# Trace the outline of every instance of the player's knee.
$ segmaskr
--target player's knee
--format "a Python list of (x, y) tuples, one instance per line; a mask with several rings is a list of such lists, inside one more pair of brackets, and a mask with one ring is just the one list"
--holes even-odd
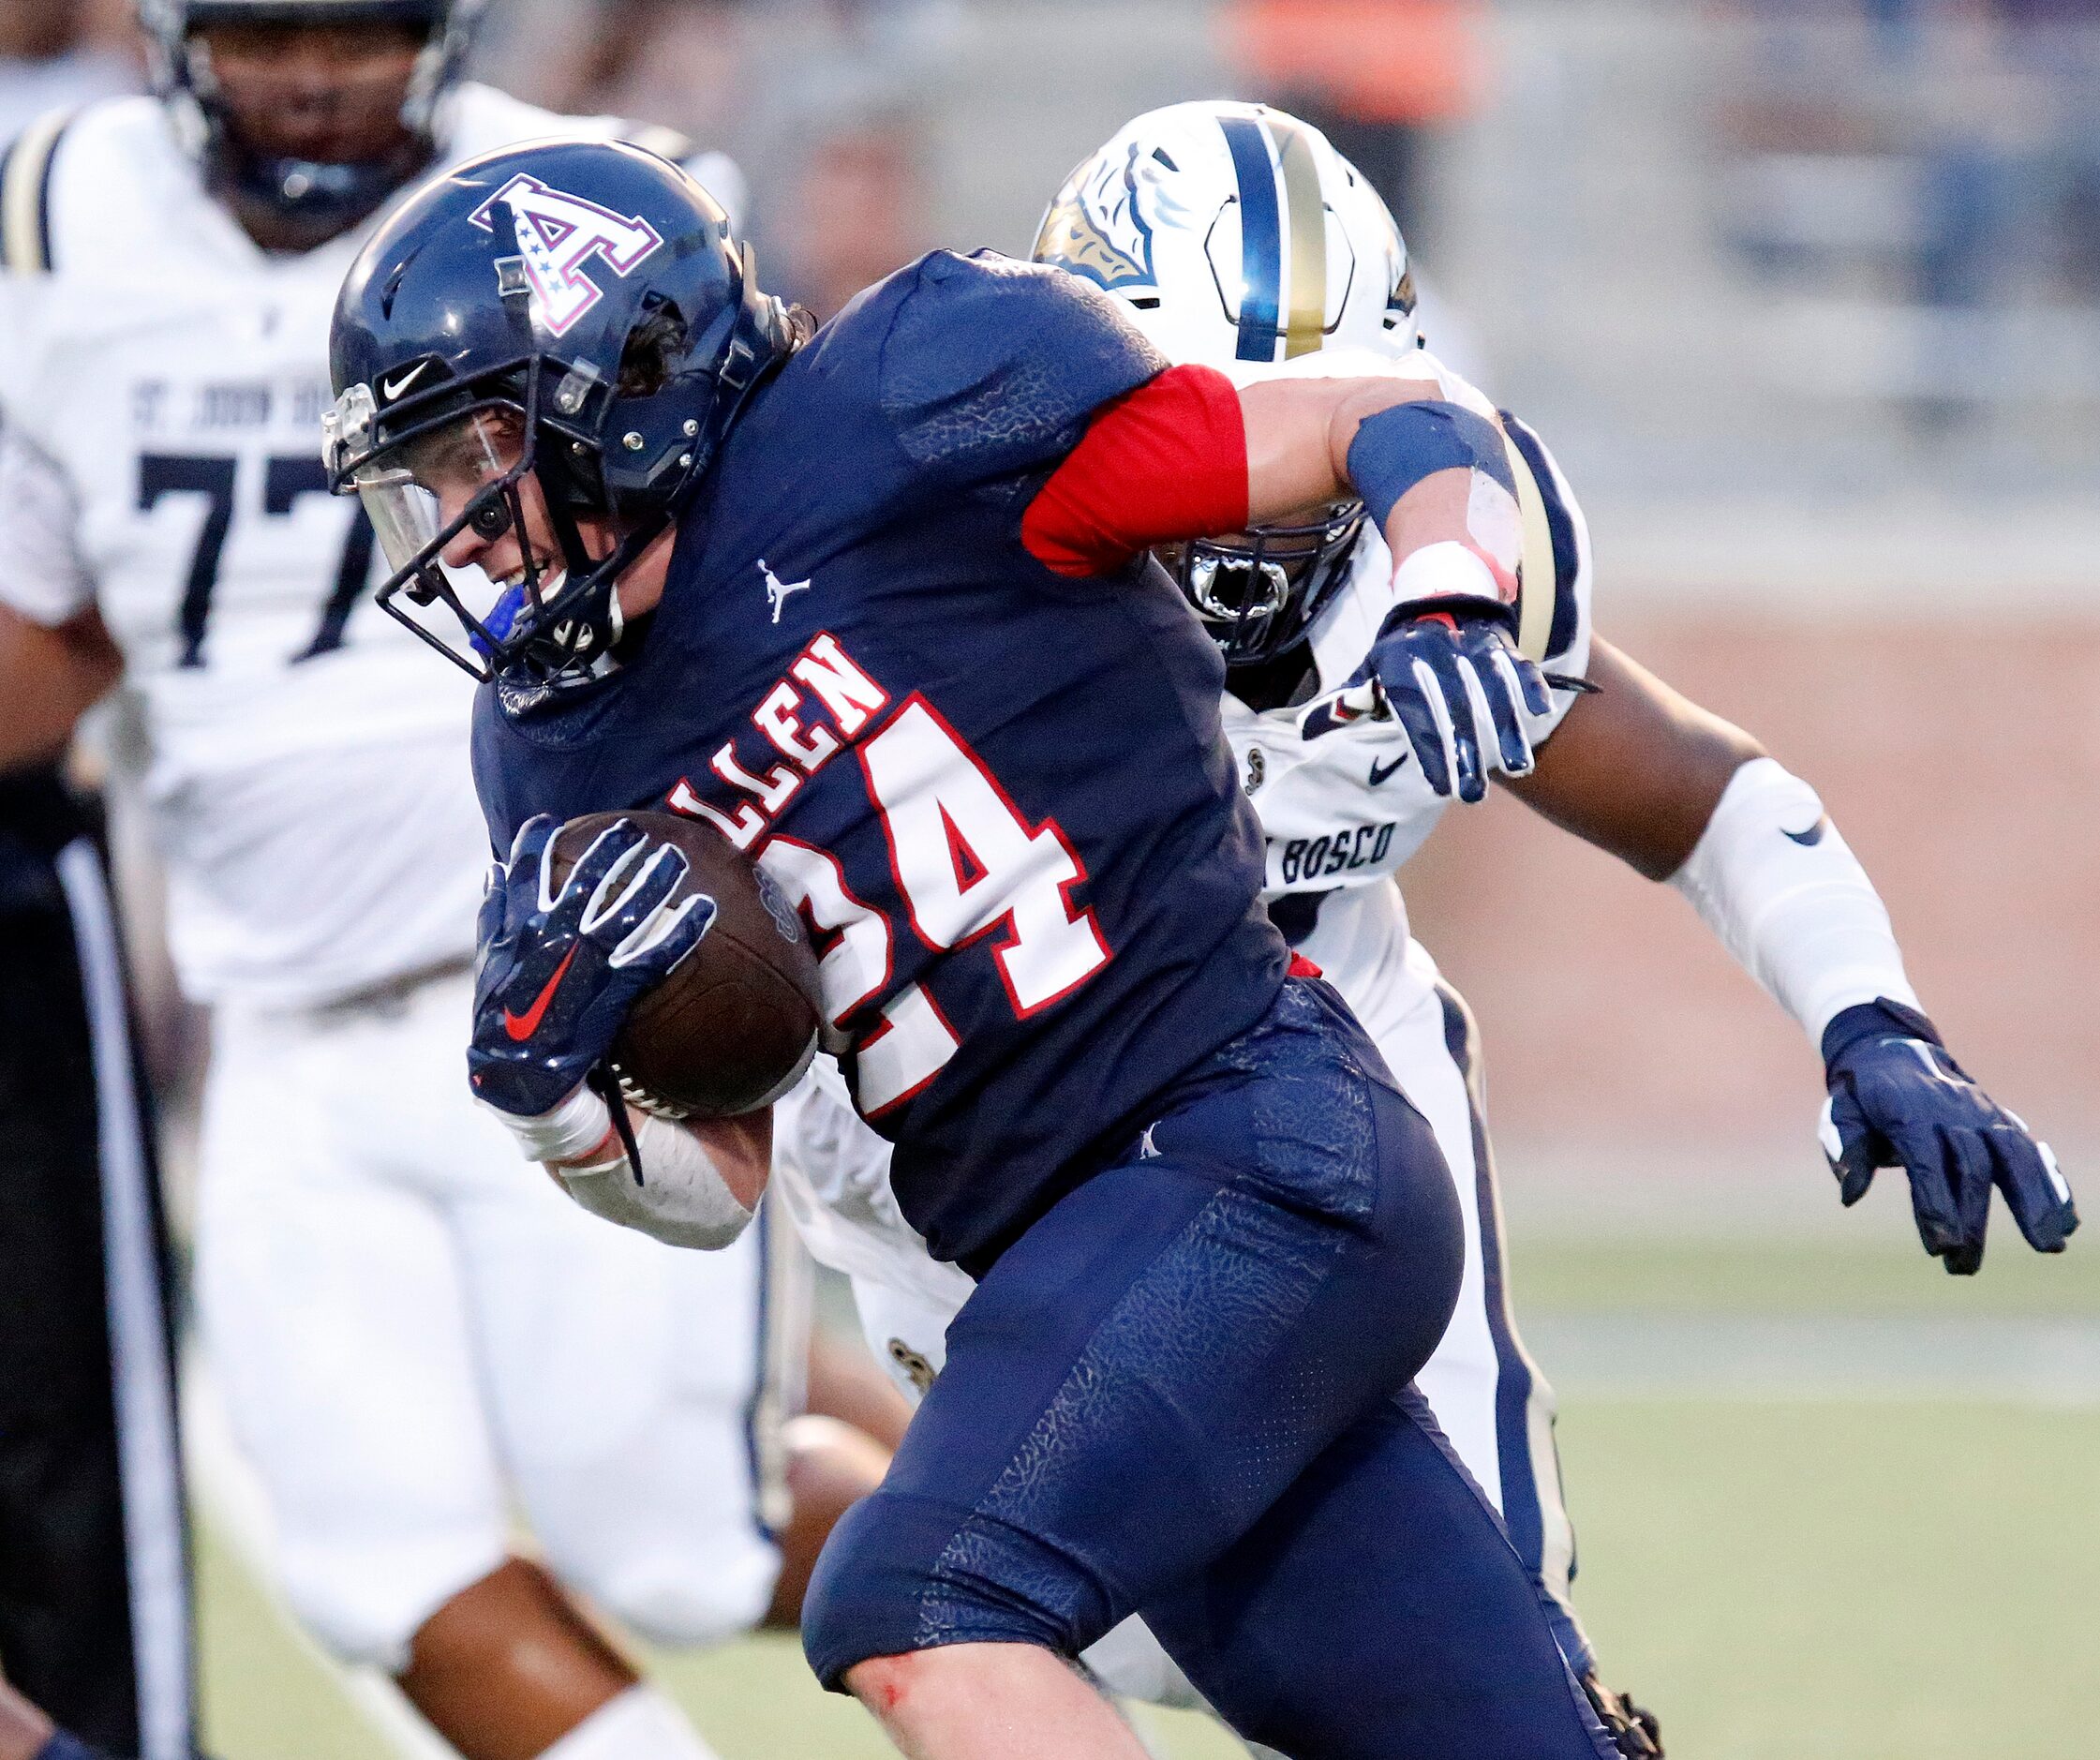
[(703, 1559), (685, 1546), (642, 1546), (566, 1559), (550, 1547), (549, 1561), (557, 1574), (640, 1637), (666, 1648), (703, 1648), (740, 1636), (763, 1622), (779, 1570), (778, 1552), (753, 1530), (749, 1544), (715, 1550)]
[(347, 1665), (365, 1665), (395, 1676), (407, 1666), (414, 1635), (427, 1618), (462, 1584), (427, 1585), (418, 1591), (405, 1583), (385, 1581), (380, 1574), (344, 1568), (344, 1560), (293, 1557), (283, 1560), (278, 1587), (287, 1605), (303, 1629), (334, 1659)]
[(861, 1663), (958, 1643), (1024, 1643), (1073, 1656), (1112, 1621), (1097, 1588), (1048, 1547), (1005, 1524), (958, 1524), (953, 1507), (884, 1489), (857, 1503), (836, 1527), (819, 1559), (804, 1602), (801, 1629), (806, 1655), (819, 1680), (841, 1692), (846, 1672)]

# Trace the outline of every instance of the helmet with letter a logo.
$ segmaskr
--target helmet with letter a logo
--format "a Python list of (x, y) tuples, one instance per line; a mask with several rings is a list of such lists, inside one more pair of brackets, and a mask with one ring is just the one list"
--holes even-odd
[[(1272, 107), (1217, 99), (1179, 104), (1139, 115), (1073, 172), (1046, 212), (1032, 255), (1092, 281), (1116, 298), (1169, 361), (1210, 365), (1246, 384), (1305, 357), (1354, 347), (1392, 356), (1420, 346), (1407, 246), (1381, 197), (1316, 127)], [(1343, 579), (1363, 519), (1361, 502), (1348, 501), (1303, 525), (1267, 527), (1229, 543), (1198, 542), (1161, 555), (1231, 665), (1275, 660), (1300, 644), (1326, 597)]]
[[(393, 572), (379, 603), (477, 675), (544, 691), (603, 670), (620, 628), (614, 581), (690, 500), (748, 398), (797, 345), (797, 320), (757, 286), (751, 251), (733, 238), (722, 207), (681, 169), (638, 146), (603, 142), (549, 141), (484, 155), (426, 184), (386, 220), (354, 262), (337, 302), (331, 343), (336, 403), (323, 425), (332, 487), (362, 496)], [(439, 553), (470, 523), (490, 538), (524, 519), (518, 485), (536, 476), (566, 566), (543, 572), (528, 556), (524, 577), (489, 604), (442, 565)], [(443, 526), (416, 475), (416, 458), (469, 428), (502, 453), (464, 509)], [(413, 611), (439, 602), (458, 619), (466, 644), (441, 642)], [(609, 555), (590, 556), (576, 525), (586, 515), (620, 534)]]

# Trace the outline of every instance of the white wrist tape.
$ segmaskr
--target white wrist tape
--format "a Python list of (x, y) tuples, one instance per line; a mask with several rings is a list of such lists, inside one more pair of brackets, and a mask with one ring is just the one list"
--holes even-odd
[(1505, 600), (1510, 596), (1488, 554), (1471, 544), (1456, 540), (1445, 540), (1424, 545), (1409, 553), (1399, 562), (1393, 578), (1392, 589), (1396, 603), (1454, 595)]
[(1467, 505), (1467, 533), (1473, 544), (1493, 559), (1500, 569), (1513, 576), (1522, 559), (1524, 549), (1524, 524), (1520, 504), (1515, 495), (1484, 470), (1474, 470)]
[(754, 1216), (732, 1193), (704, 1145), (683, 1125), (644, 1114), (633, 1134), (643, 1171), (640, 1183), (624, 1151), (590, 1166), (554, 1168), (569, 1195), (584, 1208), (604, 1219), (639, 1231), (672, 1245), (709, 1250), (725, 1247), (740, 1236)]
[(1815, 790), (1767, 757), (1736, 769), (1691, 856), (1670, 880), (1731, 953), (1796, 1020), (1819, 1048), (1824, 1027), (1843, 1008), (1883, 997), (1917, 1007), (1885, 908), (1858, 861), (1824, 813)]
[(484, 1101), (476, 1100), (488, 1112), (501, 1121), (512, 1132), (528, 1159), (544, 1162), (579, 1159), (597, 1148), (613, 1127), (609, 1110), (603, 1097), (587, 1084), (580, 1084), (561, 1103), (543, 1115), (519, 1117)]

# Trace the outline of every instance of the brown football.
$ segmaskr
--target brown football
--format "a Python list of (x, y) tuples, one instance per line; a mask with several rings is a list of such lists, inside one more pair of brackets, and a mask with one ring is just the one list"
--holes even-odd
[(556, 838), (553, 867), (557, 886), (600, 833), (621, 819), (684, 852), (690, 864), (678, 894), (706, 893), (717, 902), (713, 925), (683, 962), (635, 1004), (613, 1046), (613, 1070), (635, 1103), (675, 1117), (722, 1118), (753, 1111), (783, 1094), (808, 1066), (816, 1045), (821, 1012), (817, 962), (801, 920), (773, 882), (721, 835), (705, 825), (666, 813), (633, 811), (585, 815), (565, 823)]

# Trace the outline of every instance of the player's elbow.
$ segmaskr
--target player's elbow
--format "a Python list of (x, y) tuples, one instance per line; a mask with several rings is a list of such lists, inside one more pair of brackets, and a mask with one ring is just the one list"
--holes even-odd
[(777, 1573), (774, 1554), (755, 1545), (737, 1547), (734, 1556), (696, 1558), (678, 1544), (652, 1544), (564, 1557), (550, 1548), (550, 1558), (563, 1577), (640, 1638), (663, 1648), (703, 1648), (737, 1638), (757, 1628), (766, 1618)]

